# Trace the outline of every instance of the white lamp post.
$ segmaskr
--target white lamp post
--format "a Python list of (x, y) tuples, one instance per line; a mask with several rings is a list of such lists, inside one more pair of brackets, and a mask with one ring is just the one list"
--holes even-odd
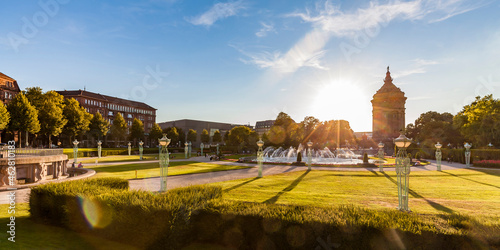
[(101, 154), (102, 146), (101, 148), (102, 142), (100, 140), (97, 142), (98, 148), (98, 156), (99, 160), (101, 158)]
[(190, 141), (188, 145), (189, 149), (188, 151), (189, 155), (189, 158), (191, 158), (192, 148), (192, 144)]
[(219, 156), (219, 144), (217, 144), (217, 156)]
[(409, 175), (410, 173), (410, 160), (407, 156), (406, 148), (411, 144), (411, 140), (405, 136), (402, 132), (398, 138), (394, 139), (394, 144), (398, 147), (398, 151), (396, 157), (396, 166), (398, 189), (398, 195), (399, 205), (398, 209), (402, 211), (410, 211), (408, 204)]
[(202, 143), (200, 144), (201, 152), (201, 156), (203, 156), (203, 154), (204, 144)]
[(78, 146), (79, 142), (75, 139), (73, 142), (74, 148), (73, 147), (74, 157), (74, 164), (78, 163), (77, 162)]
[(160, 148), (159, 156), (160, 172), (160, 192), (165, 192), (167, 189), (167, 178), (168, 174), (169, 156), (167, 146), (169, 145), (170, 141), (171, 140), (166, 137), (165, 133), (162, 138), (157, 140), (159, 140)]
[(262, 176), (262, 170), (263, 152), (262, 148), (264, 144), (265, 143), (261, 140), (263, 139), (259, 139), (258, 143), (257, 141), (258, 150), (257, 154), (258, 168), (258, 177), (261, 178)]
[(310, 142), (307, 142), (308, 150), (308, 161), (307, 159), (308, 170), (311, 170), (312, 162), (312, 151), (311, 147), (313, 146), (313, 142), (312, 141), (308, 141)]
[(441, 149), (442, 145), (438, 142), (439, 143), (435, 144), (436, 152), (435, 154), (437, 166), (437, 171), (441, 171), (441, 166), (442, 154)]
[(383, 149), (384, 147), (384, 143), (380, 142), (378, 145), (379, 151), (378, 149), (379, 165), (379, 171), (382, 172), (383, 172), (384, 153)]
[(140, 160), (143, 160), (143, 146), (144, 142), (143, 144), (142, 140), (137, 144), (139, 144), (139, 148)]
[(470, 159), (471, 153), (470, 149), (472, 145), (473, 144), (466, 143), (464, 144), (465, 150), (466, 148), (465, 155), (466, 167), (470, 167)]
[(184, 143), (185, 147), (184, 149), (185, 151), (185, 157), (187, 160), (188, 154), (188, 143), (186, 142)]
[(131, 153), (131, 142), (128, 142), (128, 154), (130, 157)]

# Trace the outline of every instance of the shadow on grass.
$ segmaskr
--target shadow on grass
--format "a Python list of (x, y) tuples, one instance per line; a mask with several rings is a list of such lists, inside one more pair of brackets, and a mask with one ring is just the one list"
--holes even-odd
[(233, 186), (222, 191), (227, 192), (233, 190), (249, 183), (261, 178), (258, 177), (255, 177), (251, 179), (246, 181)]
[[(436, 210), (452, 214), (455, 212), (453, 210), (445, 206), (430, 200), (422, 196), (410, 188), (408, 190), (409, 194), (416, 198), (419, 198), (424, 200)], [(382, 172), (384, 176), (392, 182), (397, 186), (397, 181), (392, 178), (392, 177), (388, 175), (384, 172)]]
[(466, 178), (449, 172), (445, 171), (440, 171), (443, 173), (456, 177), (473, 182), (483, 185), (484, 185), (497, 188), (500, 189), (500, 187), (492, 184), (482, 182)]
[(274, 204), (278, 200), (281, 195), (294, 189), (303, 179), (310, 171), (311, 170), (308, 170), (305, 172), (294, 181), (288, 186), (281, 191), (273, 197), (263, 202), (265, 203), (269, 203)]

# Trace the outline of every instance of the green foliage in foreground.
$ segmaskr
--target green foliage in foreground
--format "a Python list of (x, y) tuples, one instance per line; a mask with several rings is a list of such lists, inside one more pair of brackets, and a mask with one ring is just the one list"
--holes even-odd
[[(109, 165), (88, 166), (88, 168), (94, 169), (97, 173), (96, 177), (117, 177), (127, 179), (132, 179), (136, 178), (136, 169), (137, 171), (137, 178), (148, 178), (160, 176), (160, 170), (157, 161), (152, 163), (131, 164)], [(241, 166), (221, 165), (209, 163), (190, 161), (178, 161), (174, 162), (170, 162), (170, 166), (168, 168), (168, 176), (178, 175), (213, 172), (240, 169), (251, 168), (246, 166)]]
[[(382, 248), (424, 248), (428, 249), (459, 248), (491, 248), (500, 247), (500, 226), (483, 224), (466, 215), (456, 214), (423, 215), (416, 213), (406, 213), (391, 209), (377, 209), (361, 208), (351, 204), (316, 207), (312, 206), (243, 202), (222, 199), (223, 192), (221, 187), (204, 185), (170, 190), (165, 193), (154, 193), (103, 187), (105, 182), (120, 183), (116, 178), (85, 183), (78, 182), (43, 185), (36, 188), (30, 199), (30, 207), (42, 205), (56, 210), (59, 205), (65, 208), (58, 218), (32, 213), (33, 219), (55, 223), (78, 232), (83, 232), (143, 248), (177, 249), (191, 245), (216, 245), (239, 249), (269, 249), (284, 248), (314, 249), (325, 244), (334, 247), (361, 249), (377, 247)], [(99, 192), (84, 187), (93, 185)], [(115, 183), (107, 186), (116, 187)]]

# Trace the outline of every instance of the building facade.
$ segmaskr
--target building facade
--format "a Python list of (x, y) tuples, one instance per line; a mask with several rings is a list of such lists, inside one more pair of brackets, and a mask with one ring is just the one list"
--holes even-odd
[(87, 91), (85, 90), (72, 90), (68, 91), (58, 91), (56, 92), (64, 96), (64, 98), (73, 98), (77, 100), (89, 113), (93, 114), (100, 113), (111, 125), (115, 117), (120, 112), (130, 128), (135, 117), (143, 122), (146, 135), (151, 129), (156, 120), (156, 109), (144, 103), (124, 99)]
[(255, 126), (255, 130), (259, 136), (261, 136), (269, 131), (274, 124), (275, 122), (275, 120), (267, 120), (263, 121), (257, 121)]
[(7, 105), (14, 97), (16, 95), (21, 91), (17, 83), (17, 81), (10, 77), (0, 72), (0, 99), (4, 105)]
[(390, 74), (389, 67), (387, 67), (386, 77), (385, 77), (383, 86), (374, 95), (372, 101), (373, 113), (372, 135), (375, 142), (382, 141), (391, 141), (399, 136), (401, 130), (404, 130), (405, 126), (405, 103), (407, 98), (404, 92), (393, 84), (393, 80)]
[[(175, 127), (179, 128), (183, 130), (185, 134), (178, 136), (183, 136), (186, 138), (188, 132), (191, 128), (197, 132), (197, 141), (192, 142), (193, 146), (198, 147), (201, 143), (201, 133), (205, 128), (208, 132), (211, 139), (216, 131), (219, 131), (222, 137), (224, 137), (225, 133), (229, 131), (234, 127), (239, 126), (247, 126), (245, 125), (241, 125), (225, 123), (206, 121), (195, 120), (185, 119), (170, 121), (166, 122), (158, 123), (161, 128), (165, 129), (169, 127)], [(178, 142), (171, 142), (172, 145)]]

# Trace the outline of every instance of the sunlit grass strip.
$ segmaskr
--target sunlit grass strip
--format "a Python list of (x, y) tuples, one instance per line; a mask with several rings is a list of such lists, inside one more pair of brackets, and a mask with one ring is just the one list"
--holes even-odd
[[(132, 156), (124, 155), (115, 155), (113, 156), (109, 156), (103, 157), (99, 159), (98, 158), (85, 160), (81, 161), (83, 163), (95, 163), (97, 159), (98, 163), (117, 162), (139, 161), (140, 161), (139, 155), (130, 155)], [(158, 160), (158, 154), (147, 154), (143, 155), (143, 161)]]
[[(136, 178), (136, 170), (137, 172), (137, 178), (144, 178), (159, 177), (160, 172), (158, 163), (142, 163), (140, 164), (131, 164), (109, 165), (90, 166), (89, 168), (93, 169), (97, 172), (96, 177), (115, 177), (127, 179), (132, 179)], [(211, 172), (222, 171), (239, 169), (252, 168), (247, 166), (240, 166), (222, 165), (190, 161), (184, 161), (180, 162), (170, 162), (170, 166), (168, 169), (168, 176), (191, 174), (204, 173)]]
[[(229, 200), (251, 202), (320, 206), (348, 205), (352, 204), (374, 209), (396, 209), (398, 203), (396, 178), (396, 174), (393, 170), (384, 172), (372, 171), (331, 172), (327, 171), (302, 171), (264, 177), (260, 179), (255, 178), (215, 183), (222, 186), (225, 192), (225, 199)], [(492, 171), (452, 170), (454, 171), (422, 171), (410, 173), (410, 197), (409, 206), (414, 213), (425, 214), (464, 214), (482, 218), (489, 223), (500, 224), (500, 173)]]

